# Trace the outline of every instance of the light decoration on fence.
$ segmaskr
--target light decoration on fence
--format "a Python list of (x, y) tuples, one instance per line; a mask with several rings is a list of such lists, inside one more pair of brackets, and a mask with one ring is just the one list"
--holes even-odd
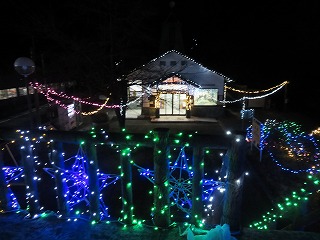
[(304, 187), (298, 190), (291, 192), (293, 193), (277, 204), (276, 203), (277, 208), (272, 208), (268, 211), (262, 216), (262, 220), (256, 221), (249, 225), (250, 228), (263, 229), (267, 229), (279, 219), (284, 218), (285, 214), (289, 214), (290, 212), (299, 210), (300, 207), (308, 201), (312, 194), (314, 194), (320, 191), (319, 185), (320, 181), (319, 180), (319, 176), (313, 174), (309, 174), (307, 178), (307, 182), (304, 182)]
[[(192, 203), (192, 182), (193, 172), (189, 160), (186, 155), (185, 151), (185, 147), (182, 147), (179, 154), (177, 158), (174, 162), (170, 162), (170, 166), (169, 181), (170, 192), (169, 196), (171, 200), (171, 207), (175, 206), (183, 212), (186, 213), (186, 218), (190, 218)], [(202, 201), (207, 202), (212, 201), (212, 195), (216, 189), (222, 190), (225, 183), (220, 182), (212, 179), (202, 179), (203, 184), (203, 188)], [(140, 175), (147, 178), (150, 182), (154, 184), (154, 170), (146, 169), (140, 166), (135, 165), (138, 169)]]
[(202, 194), (203, 201), (208, 202), (212, 202), (213, 199), (211, 198), (215, 191), (218, 190), (222, 193), (226, 190), (226, 182), (219, 181), (211, 179), (203, 179), (203, 196)]
[[(273, 208), (262, 216), (262, 220), (251, 224), (250, 227), (260, 229), (268, 229), (268, 227), (278, 219), (283, 217), (295, 209), (299, 209), (300, 205), (305, 203), (312, 194), (319, 192), (319, 175), (320, 169), (319, 160), (320, 154), (317, 141), (313, 134), (307, 134), (301, 130), (301, 125), (288, 121), (278, 122), (274, 120), (267, 120), (264, 125), (265, 138), (263, 138), (261, 143), (267, 151), (271, 159), (277, 167), (286, 172), (303, 176), (307, 174), (307, 181), (303, 183), (304, 187), (298, 190), (293, 191), (291, 195), (285, 198), (283, 202), (278, 203), (276, 209)], [(247, 137), (250, 142), (251, 139), (250, 130), (251, 126), (248, 127)]]
[[(55, 166), (51, 168), (46, 168), (48, 174), (50, 174), (54, 179), (54, 173), (58, 172), (60, 174), (64, 176), (66, 185), (68, 182), (70, 185), (69, 190), (72, 189), (72, 191), (69, 191), (67, 197), (74, 200), (69, 202), (71, 206), (81, 205), (80, 203), (88, 204), (88, 190), (87, 192), (88, 186), (87, 184), (88, 176), (86, 173), (86, 168), (87, 160), (84, 153), (76, 155), (73, 159), (74, 161), (72, 165), (71, 169), (62, 169)], [(189, 162), (186, 158), (185, 154), (182, 154), (180, 160), (182, 160), (180, 165), (177, 163), (171, 163), (172, 165), (171, 172), (176, 168), (178, 174), (182, 171), (187, 171), (183, 174), (188, 177), (192, 177), (193, 172), (189, 164), (183, 164)], [(181, 197), (180, 199), (180, 193), (171, 194), (174, 196), (178, 196), (179, 198), (175, 198), (176, 201), (180, 201), (180, 206), (186, 206), (189, 204), (190, 196), (190, 184), (192, 182), (187, 180), (182, 184), (177, 183), (176, 187), (177, 185), (181, 190), (181, 185), (186, 185), (186, 191), (184, 195), (187, 198)], [(203, 180), (202, 178), (201, 182), (205, 182), (209, 190), (204, 190), (205, 194), (203, 199), (209, 199), (212, 191), (210, 192), (211, 187), (216, 188), (217, 183), (212, 180)], [(100, 189), (107, 186), (117, 179), (109, 179), (111, 181), (101, 184)], [(97, 173), (100, 179), (104, 180), (107, 178), (106, 175), (100, 174), (98, 171)], [(28, 141), (30, 139), (21, 132), (21, 139), (25, 139)], [(175, 141), (175, 142), (182, 145), (181, 141), (178, 137)], [(150, 133), (146, 135), (146, 139), (150, 137), (152, 141), (152, 134)], [(44, 136), (40, 136), (39, 139), (32, 138), (32, 141), (39, 142), (38, 140)], [(130, 142), (130, 135), (126, 134), (126, 139)], [(94, 138), (95, 134), (92, 130), (92, 137)], [(184, 146), (189, 146), (189, 144), (185, 142)], [(191, 138), (193, 134), (189, 134), (188, 137)], [(167, 186), (173, 189), (169, 183)], [(184, 135), (180, 133), (177, 137)], [(153, 141), (157, 141), (159, 140), (154, 138)], [(66, 162), (72, 162), (70, 159)], [(170, 159), (170, 155), (166, 157)], [(186, 203), (182, 204), (183, 200)], [(106, 215), (102, 213), (103, 217)], [(104, 209), (103, 206), (100, 208)], [(77, 209), (72, 209), (75, 211)], [(125, 129), (122, 130), (125, 132)], [(177, 177), (173, 176), (177, 179)], [(80, 189), (76, 188), (79, 187)]]
[(4, 170), (6, 180), (8, 184), (9, 188), (10, 186), (10, 182), (18, 181), (22, 179), (19, 179), (24, 177), (23, 172), (23, 168), (21, 167), (20, 167), (7, 166), (2, 168), (3, 172)]
[[(35, 137), (30, 138), (30, 131), (17, 130), (16, 132), (20, 134), (20, 142), (21, 140), (20, 153), (21, 153), (24, 165), (24, 174), (26, 186), (26, 196), (27, 210), (29, 210), (29, 215), (28, 213), (27, 218), (38, 218), (40, 211), (44, 209), (44, 207), (40, 207), (39, 198), (37, 188), (37, 182), (42, 181), (41, 177), (37, 176), (38, 171), (37, 166), (40, 166), (41, 163), (38, 159), (38, 155), (36, 155), (36, 144), (40, 143), (43, 136), (39, 136), (38, 138), (33, 138)], [(29, 174), (26, 174), (26, 171), (29, 171)], [(26, 164), (28, 167), (28, 169), (25, 168)], [(30, 175), (27, 177), (25, 176)]]
[[(188, 160), (185, 154), (184, 147), (183, 147), (180, 152), (175, 162), (170, 165), (169, 182), (170, 186), (170, 192), (169, 196), (172, 201), (170, 206), (177, 206), (177, 208), (190, 215), (191, 206), (191, 202), (192, 186), (191, 181), (193, 173), (192, 171), (192, 167), (188, 165)], [(145, 169), (137, 165), (136, 165), (141, 176), (145, 177), (154, 184), (155, 179), (154, 178), (154, 171), (149, 169)]]
[[(74, 216), (80, 216), (86, 219), (88, 212), (88, 208), (90, 204), (89, 198), (92, 193), (90, 192), (88, 180), (89, 180), (88, 171), (88, 160), (85, 153), (80, 144), (78, 151), (76, 155), (70, 158), (65, 160), (66, 166), (69, 162), (73, 163), (70, 169), (62, 169), (57, 166), (53, 165), (52, 168), (45, 168), (43, 169), (55, 179), (55, 172), (64, 176), (64, 183), (67, 188), (66, 194), (68, 205), (69, 203), (70, 211)], [(100, 173), (98, 168), (97, 174), (99, 182), (99, 190), (100, 198), (99, 196), (100, 208), (100, 219), (104, 219), (110, 217), (108, 212), (108, 208), (104, 203), (102, 191), (111, 184), (115, 184), (120, 177), (119, 175), (113, 174), (108, 174)], [(80, 213), (80, 208), (86, 208), (86, 211), (82, 210)]]
[[(41, 164), (38, 158), (36, 147), (39, 143), (43, 141), (44, 134), (37, 137), (29, 137), (30, 131), (16, 130), (16, 133), (20, 134), (18, 142), (20, 145), (20, 152), (22, 159), (22, 163), (27, 162), (29, 174), (32, 173), (32, 179), (26, 177), (24, 167), (18, 167), (18, 164), (15, 160), (10, 151), (10, 154), (13, 159), (15, 163), (16, 167), (10, 166), (6, 166), (2, 168), (4, 174), (11, 200), (11, 206), (16, 206), (20, 209), (20, 204), (18, 203), (16, 198), (10, 187), (16, 183), (22, 183), (26, 185), (26, 198), (25, 198), (27, 206), (26, 210), (31, 212), (24, 217), (33, 219), (40, 217), (40, 213), (45, 208), (39, 206), (39, 199), (37, 191), (37, 183), (43, 179), (35, 174), (39, 173), (38, 168)], [(17, 141), (12, 141), (9, 143), (17, 143)]]
[[(186, 155), (184, 148), (190, 146), (187, 140), (192, 138), (194, 134), (188, 133), (184, 143), (179, 139), (184, 136), (183, 132), (175, 134), (176, 138), (174, 142), (183, 146), (180, 151), (178, 157), (174, 163), (170, 160), (173, 158), (171, 154), (167, 156), (170, 166), (170, 175), (169, 180), (166, 186), (170, 188), (170, 196), (171, 201), (170, 206), (166, 206), (160, 211), (165, 213), (166, 208), (175, 206), (179, 210), (186, 213), (186, 219), (190, 218), (191, 208), (192, 176), (192, 167), (188, 164), (189, 160)], [(202, 196), (199, 200), (205, 203), (205, 210), (208, 214), (209, 210), (212, 211), (212, 203), (214, 200), (213, 196), (216, 190), (223, 194), (225, 190), (226, 182), (222, 182), (220, 178), (218, 181), (211, 179), (201, 179), (201, 184), (203, 188), (203, 192)], [(130, 161), (132, 165), (138, 168), (140, 175), (144, 175), (150, 182), (154, 184), (154, 172), (149, 169), (146, 169), (138, 165), (132, 160)], [(122, 155), (130, 156), (132, 150), (135, 150), (141, 146), (138, 142), (134, 147), (126, 147), (122, 149), (121, 145), (112, 145), (113, 148)], [(150, 139), (151, 141), (156, 142), (160, 139), (154, 137), (154, 132), (150, 131), (145, 136), (146, 140)], [(126, 141), (131, 141), (132, 135), (126, 133), (126, 129), (122, 129), (122, 132), (125, 133), (125, 137)], [(198, 225), (201, 227), (206, 220), (204, 219), (198, 219)], [(140, 224), (145, 221), (139, 221), (134, 218), (132, 224)], [(123, 204), (127, 206), (127, 200), (122, 198)], [(122, 211), (124, 215), (122, 220), (126, 220), (127, 214)], [(125, 177), (120, 165), (121, 177)], [(151, 208), (151, 217), (153, 214), (154, 208)], [(133, 212), (134, 206), (130, 206), (131, 211)], [(210, 153), (208, 148), (205, 152), (206, 154)], [(94, 134), (93, 129), (90, 134)], [(131, 182), (128, 187), (132, 187)], [(149, 195), (154, 192), (149, 191)], [(224, 154), (220, 153), (221, 158)], [(172, 214), (171, 217), (175, 217)], [(126, 227), (125, 223), (124, 227)]]
[[(7, 189), (10, 199), (9, 198), (10, 204), (10, 210), (16, 210), (20, 209), (20, 205), (17, 200), (17, 199), (12, 191), (10, 187), (11, 185), (11, 183), (24, 181), (23, 180), (23, 176), (24, 178), (23, 172), (24, 172), (22, 167), (21, 167), (5, 166), (7, 167), (3, 167), (2, 170), (3, 171), (5, 176), (5, 180), (7, 184)], [(1, 208), (0, 211), (1, 212), (2, 212)]]

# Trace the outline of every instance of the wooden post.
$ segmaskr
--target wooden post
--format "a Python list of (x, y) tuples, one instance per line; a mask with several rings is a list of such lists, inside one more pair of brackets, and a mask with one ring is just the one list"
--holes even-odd
[(120, 158), (121, 162), (121, 183), (122, 193), (123, 213), (123, 219), (124, 223), (128, 224), (132, 224), (133, 222), (133, 206), (132, 185), (132, 167), (130, 163), (130, 152), (126, 149), (121, 152)]
[(223, 160), (223, 164), (226, 169), (227, 182), (226, 187), (225, 198), (223, 207), (223, 211), (221, 219), (221, 225), (225, 224), (229, 224), (230, 228), (230, 231), (236, 233), (241, 231), (240, 226), (241, 228), (240, 219), (241, 219), (240, 212), (241, 214), (242, 195), (244, 176), (244, 166), (246, 159), (246, 146), (245, 137), (242, 135), (236, 135), (229, 150), (227, 152)]
[(190, 222), (197, 226), (198, 226), (198, 224), (202, 219), (203, 208), (202, 199), (202, 186), (203, 182), (202, 181), (204, 173), (203, 163), (204, 159), (203, 152), (203, 148), (198, 146), (194, 146), (193, 149), (193, 175), (194, 173), (192, 180), (192, 206), (191, 213), (192, 217)]
[[(5, 212), (9, 210), (10, 208), (9, 206), (10, 202), (10, 198), (8, 195), (7, 185), (5, 177), (4, 171), (2, 170), (4, 165), (3, 162), (3, 150), (0, 149), (0, 212)], [(1, 147), (2, 149), (2, 145), (1, 143)]]
[[(7, 187), (7, 183), (5, 178), (5, 174), (3, 170), (2, 170), (4, 166), (4, 159), (3, 152), (0, 148), (0, 213), (3, 212), (11, 211), (15, 209), (19, 209), (20, 207), (17, 201), (12, 201), (14, 197), (14, 195), (11, 190), (11, 189)], [(3, 147), (1, 143), (1, 148)]]
[(63, 153), (63, 144), (60, 142), (56, 142), (51, 150), (49, 154), (49, 158), (52, 163), (53, 161), (54, 167), (52, 167), (56, 170), (54, 174), (55, 176), (55, 181), (57, 196), (58, 212), (61, 216), (62, 217), (67, 217), (70, 215), (70, 211), (67, 196), (66, 198), (67, 187), (65, 182), (66, 178), (60, 173), (62, 172), (58, 170), (60, 169), (65, 169)]
[(30, 141), (25, 141), (23, 145), (21, 146), (20, 151), (23, 165), (24, 169), (24, 177), (26, 185), (26, 198), (29, 209), (28, 209), (31, 218), (36, 217), (37, 213), (38, 215), (40, 211), (38, 192), (35, 172), (34, 163), (34, 159), (32, 146)]
[(98, 169), (97, 167), (98, 165), (96, 148), (95, 144), (90, 143), (86, 145), (87, 149), (88, 172), (89, 184), (89, 191), (90, 211), (90, 219), (97, 222), (100, 221), (100, 206), (99, 197), (100, 193), (99, 188), (99, 181), (97, 173), (98, 173)]
[(170, 150), (170, 148), (168, 144), (169, 130), (168, 128), (155, 128), (154, 131), (155, 144), (154, 149), (154, 175), (155, 179), (154, 186), (154, 221), (155, 225), (159, 227), (166, 228), (170, 226), (170, 206), (169, 191), (170, 187), (169, 178), (169, 164), (168, 157)]

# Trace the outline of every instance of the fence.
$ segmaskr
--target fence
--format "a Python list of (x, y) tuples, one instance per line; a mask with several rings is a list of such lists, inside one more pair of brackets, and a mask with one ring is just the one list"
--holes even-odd
[[(229, 224), (232, 231), (238, 230), (240, 226), (240, 210), (242, 186), (244, 171), (243, 167), (245, 161), (246, 147), (243, 133), (223, 136), (219, 135), (180, 134), (171, 135), (168, 128), (157, 128), (147, 134), (114, 133), (100, 132), (72, 132), (37, 130), (27, 131), (8, 129), (0, 129), (0, 137), (4, 143), (13, 140), (19, 143), (21, 151), (21, 160), (24, 171), (24, 178), (28, 203), (28, 210), (31, 215), (37, 215), (40, 211), (37, 183), (37, 178), (35, 174), (35, 163), (33, 152), (35, 142), (46, 142), (50, 145), (49, 156), (51, 163), (55, 167), (51, 174), (55, 177), (58, 211), (61, 216), (69, 216), (71, 203), (66, 193), (66, 177), (63, 171), (64, 167), (63, 148), (63, 143), (78, 144), (84, 147), (87, 153), (87, 178), (88, 184), (87, 189), (90, 217), (91, 221), (99, 221), (101, 209), (99, 178), (102, 176), (98, 169), (98, 163), (96, 146), (102, 144), (108, 146), (119, 145), (121, 172), (120, 176), (122, 193), (122, 221), (127, 224), (134, 224), (133, 194), (135, 189), (132, 183), (132, 161), (130, 155), (131, 149), (140, 146), (148, 147), (153, 149), (153, 182), (154, 186), (153, 193), (153, 221), (156, 227), (167, 228), (171, 225), (170, 200), (170, 157), (170, 148), (177, 147), (187, 147), (192, 149), (192, 176), (190, 180), (191, 198), (190, 224), (200, 225), (203, 213), (203, 203), (202, 198), (204, 181), (203, 177), (204, 169), (204, 153), (209, 149), (225, 149), (226, 153), (224, 157), (221, 173), (224, 177), (225, 192), (221, 220), (221, 224), (225, 223)], [(4, 211), (10, 210), (12, 207), (4, 171), (0, 172), (0, 208)], [(3, 170), (3, 156), (0, 160), (0, 166)]]

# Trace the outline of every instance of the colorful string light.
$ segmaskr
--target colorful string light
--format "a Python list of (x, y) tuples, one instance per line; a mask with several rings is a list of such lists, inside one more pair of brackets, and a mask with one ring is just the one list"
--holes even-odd
[[(262, 220), (253, 222), (250, 226), (252, 228), (263, 229), (267, 229), (272, 225), (280, 218), (284, 218), (286, 214), (289, 214), (307, 201), (311, 195), (317, 193), (319, 190), (319, 179), (320, 167), (319, 162), (320, 152), (318, 146), (318, 139), (314, 138), (314, 134), (307, 134), (301, 130), (301, 125), (288, 121), (278, 122), (274, 120), (267, 120), (264, 125), (263, 129), (265, 137), (261, 139), (260, 145), (265, 149), (266, 149), (270, 157), (277, 167), (284, 171), (294, 174), (300, 174), (302, 178), (307, 173), (307, 181), (303, 183), (304, 187), (299, 190), (293, 191), (291, 196), (287, 196), (284, 201), (277, 204), (277, 208), (273, 208), (262, 216)], [(252, 140), (252, 135), (248, 134), (247, 135), (248, 142)], [(248, 129), (253, 128), (250, 125)], [(249, 129), (247, 133), (251, 133)]]
[[(80, 144), (77, 155), (65, 160), (66, 165), (69, 161), (73, 162), (70, 169), (62, 169), (58, 167), (53, 164), (52, 168), (44, 168), (44, 170), (54, 178), (57, 173), (64, 176), (64, 181), (63, 181), (67, 188), (67, 191), (65, 192), (65, 196), (69, 205), (71, 213), (75, 216), (88, 217), (85, 215), (89, 212), (82, 209), (82, 212), (76, 208), (78, 205), (85, 204), (85, 207), (88, 207), (90, 203), (89, 198), (92, 193), (90, 192), (88, 180), (89, 180), (88, 171), (88, 164), (86, 155)], [(98, 169), (97, 174), (99, 181), (99, 187), (100, 195), (99, 199), (100, 203), (100, 220), (105, 219), (110, 217), (108, 212), (108, 208), (105, 204), (103, 198), (102, 191), (111, 184), (115, 184), (119, 180), (120, 176), (115, 174), (108, 174), (100, 173)]]

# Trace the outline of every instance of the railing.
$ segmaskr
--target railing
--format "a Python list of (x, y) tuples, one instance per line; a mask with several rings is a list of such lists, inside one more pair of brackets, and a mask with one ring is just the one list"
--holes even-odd
[[(224, 149), (226, 153), (223, 160), (222, 173), (225, 177), (224, 183), (226, 188), (221, 219), (221, 223), (227, 223), (234, 232), (240, 228), (240, 216), (239, 212), (241, 202), (242, 182), (244, 174), (243, 166), (245, 161), (246, 147), (243, 133), (223, 136), (217, 135), (183, 134), (171, 135), (168, 128), (157, 128), (147, 134), (114, 133), (98, 132), (73, 132), (38, 130), (28, 131), (9, 129), (0, 129), (0, 138), (5, 142), (13, 140), (19, 143), (21, 147), (21, 160), (24, 171), (24, 179), (26, 186), (26, 193), (28, 201), (28, 210), (31, 216), (40, 214), (39, 196), (35, 172), (35, 162), (33, 156), (34, 142), (46, 142), (50, 144), (49, 158), (55, 170), (52, 174), (55, 178), (58, 211), (61, 216), (66, 217), (70, 216), (70, 203), (67, 198), (65, 185), (66, 179), (61, 169), (64, 169), (63, 144), (67, 143), (80, 145), (86, 149), (87, 157), (88, 195), (90, 219), (97, 222), (100, 220), (101, 205), (99, 198), (99, 172), (96, 146), (102, 144), (110, 147), (116, 145), (120, 146), (119, 150), (121, 170), (120, 174), (122, 194), (122, 221), (127, 224), (134, 224), (133, 194), (135, 186), (132, 186), (132, 167), (130, 149), (139, 146), (149, 147), (153, 149), (154, 174), (153, 179), (154, 186), (153, 193), (153, 221), (156, 227), (167, 228), (171, 224), (170, 201), (170, 183), (169, 174), (170, 170), (169, 161), (170, 149), (174, 147), (187, 147), (192, 149), (192, 176), (191, 183), (192, 195), (190, 200), (192, 201), (190, 224), (201, 225), (203, 210), (202, 196), (203, 192), (204, 154), (209, 149)], [(10, 196), (4, 172), (0, 170), (0, 208), (4, 211), (10, 210)], [(3, 168), (3, 157), (0, 157), (0, 167)]]

